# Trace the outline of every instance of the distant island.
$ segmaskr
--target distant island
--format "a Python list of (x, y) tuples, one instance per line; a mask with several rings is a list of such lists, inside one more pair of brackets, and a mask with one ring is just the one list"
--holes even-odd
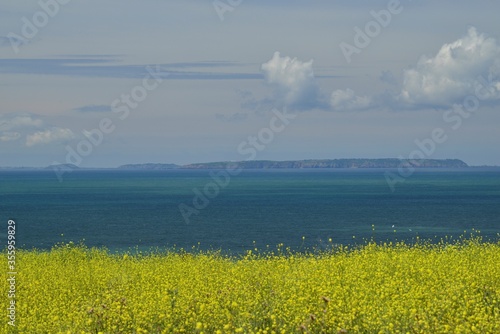
[(403, 166), (412, 166), (416, 168), (464, 168), (469, 167), (466, 163), (458, 159), (433, 159), (411, 160), (403, 160), (392, 158), (387, 158), (383, 159), (321, 159), (299, 160), (281, 161), (263, 160), (241, 161), (227, 161), (219, 162), (197, 163), (182, 165), (153, 163), (121, 165), (118, 169), (133, 170), (156, 170), (179, 169), (224, 169), (230, 166), (231, 168), (254, 169), (293, 169), (316, 168), (397, 168)]
[(466, 168), (471, 167), (463, 161), (459, 159), (433, 159), (403, 160), (395, 158), (384, 158), (380, 159), (319, 159), (297, 160), (282, 161), (262, 160), (236, 161), (206, 162), (208, 163), (193, 163), (184, 165), (180, 165), (168, 163), (153, 163), (131, 164), (122, 165), (115, 168), (93, 168), (81, 167), (71, 164), (52, 165), (44, 168), (24, 167), (0, 167), (0, 169), (6, 170), (13, 169), (38, 170), (42, 169), (61, 170), (65, 171), (76, 170), (105, 169), (132, 170), (161, 170), (184, 169), (224, 169), (228, 168), (257, 169), (297, 169), (314, 168), (318, 169), (335, 168), (396, 168), (403, 167), (426, 168)]
[(175, 169), (183, 167), (175, 164), (150, 163), (145, 163), (143, 164), (129, 164), (123, 165), (118, 167), (118, 169), (133, 170), (160, 170)]
[(403, 160), (392, 158), (386, 158), (384, 159), (334, 159), (277, 161), (264, 160), (229, 162), (215, 162), (190, 164), (182, 166), (183, 169), (224, 169), (229, 165), (234, 168), (251, 169), (281, 169), (285, 168), (290, 169), (317, 168), (397, 168), (403, 166), (412, 166), (416, 168), (462, 168), (469, 167), (466, 163), (458, 159), (433, 159), (411, 160)]

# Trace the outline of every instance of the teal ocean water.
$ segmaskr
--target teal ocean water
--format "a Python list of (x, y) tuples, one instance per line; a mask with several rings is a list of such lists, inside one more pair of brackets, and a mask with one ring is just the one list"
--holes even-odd
[[(65, 174), (63, 182), (59, 183), (53, 171), (0, 171), (0, 211), (4, 222), (12, 218), (16, 221), (18, 247), (47, 249), (59, 242), (82, 241), (89, 246), (105, 246), (113, 251), (137, 247), (147, 249), (154, 247), (213, 248), (238, 252), (252, 247), (265, 248), (267, 244), (273, 249), (279, 242), (296, 249), (311, 247), (327, 247), (329, 238), (336, 244), (354, 244), (373, 237), (377, 240), (413, 240), (417, 237), (438, 239), (447, 236), (460, 236), (465, 231), (480, 230), (483, 237), (497, 239), (500, 232), (500, 169), (480, 169), (470, 168), (455, 170), (419, 170), (403, 182), (397, 184), (393, 193), (387, 184), (383, 170), (336, 170), (249, 170), (223, 181), (230, 183), (215, 187), (209, 170), (129, 171), (110, 170), (76, 171)], [(192, 211), (187, 225), (179, 208), (180, 203)], [(193, 205), (196, 194), (206, 192), (208, 202), (199, 197)]]

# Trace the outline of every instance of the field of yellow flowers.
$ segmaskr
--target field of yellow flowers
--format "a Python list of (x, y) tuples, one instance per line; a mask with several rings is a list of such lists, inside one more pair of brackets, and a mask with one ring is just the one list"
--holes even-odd
[[(361, 247), (351, 249), (333, 245), (328, 251), (303, 253), (291, 252), (279, 247), (274, 253), (249, 251), (243, 256), (224, 256), (217, 252), (197, 252), (171, 251), (117, 255), (101, 249), (91, 249), (70, 244), (56, 247), (50, 251), (21, 251), (17, 252), (16, 303), (16, 327), (11, 327), (5, 319), (0, 327), (2, 333), (500, 333), (500, 243), (471, 239), (456, 243), (378, 244), (371, 242)], [(7, 284), (2, 284), (3, 311), (7, 308)]]

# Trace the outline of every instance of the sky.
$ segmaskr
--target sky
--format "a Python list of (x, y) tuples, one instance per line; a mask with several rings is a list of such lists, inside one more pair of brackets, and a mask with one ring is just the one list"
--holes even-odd
[(22, 166), (41, 167), (63, 163), (72, 163), (81, 167), (115, 167), (123, 164), (152, 162), (182, 164), (216, 161), (326, 159), (348, 158), (461, 159), (470, 165), (500, 165), (500, 26), (498, 1), (402, 1), (196, 0), (45, 0), (33, 1), (3, 0), (0, 6), (0, 166)]

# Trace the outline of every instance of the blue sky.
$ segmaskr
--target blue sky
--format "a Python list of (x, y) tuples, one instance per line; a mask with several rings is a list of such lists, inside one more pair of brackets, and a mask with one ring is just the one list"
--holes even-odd
[[(500, 165), (500, 112), (500, 3), (493, 1), (272, 1), (202, 0), (178, 1), (156, 0), (111, 0), (107, 1), (55, 0), (27, 1), (5, 0), (0, 6), (0, 166), (45, 166), (55, 163), (76, 163), (83, 167), (108, 167), (141, 162), (187, 163), (246, 159), (241, 147), (255, 145), (258, 159), (370, 158), (385, 157), (419, 158), (459, 158), (472, 165)], [(277, 112), (295, 116), (283, 127), (270, 126)]]

